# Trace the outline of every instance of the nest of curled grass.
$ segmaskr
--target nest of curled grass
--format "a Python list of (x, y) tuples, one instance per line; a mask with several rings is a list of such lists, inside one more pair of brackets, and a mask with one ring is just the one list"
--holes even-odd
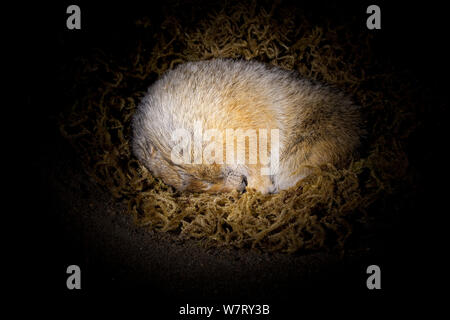
[[(224, 245), (259, 248), (265, 250), (291, 252), (328, 247), (343, 247), (351, 234), (355, 223), (366, 217), (369, 207), (384, 195), (392, 192), (407, 173), (408, 162), (403, 143), (414, 128), (410, 110), (414, 103), (406, 98), (408, 88), (392, 74), (380, 72), (371, 50), (372, 33), (368, 32), (350, 33), (351, 22), (346, 26), (312, 22), (302, 12), (278, 3), (257, 5), (252, 1), (236, 4), (225, 4), (198, 19), (193, 8), (188, 16), (176, 7), (159, 23), (144, 17), (136, 21), (133, 35), (136, 45), (116, 53), (108, 53), (99, 49), (94, 51), (91, 56), (78, 59), (77, 98), (70, 110), (62, 115), (60, 128), (63, 135), (71, 141), (80, 155), (88, 174), (116, 198), (127, 203), (129, 212), (141, 226), (199, 239), (212, 246)], [(178, 192), (152, 176), (130, 153), (130, 120), (136, 107), (150, 84), (166, 71), (185, 61), (205, 60), (218, 57), (253, 59), (291, 70), (297, 70), (302, 76), (334, 85), (353, 97), (355, 103), (360, 105), (366, 120), (367, 135), (359, 158), (344, 168), (322, 167), (292, 188), (273, 195), (264, 195), (253, 192), (211, 195)]]

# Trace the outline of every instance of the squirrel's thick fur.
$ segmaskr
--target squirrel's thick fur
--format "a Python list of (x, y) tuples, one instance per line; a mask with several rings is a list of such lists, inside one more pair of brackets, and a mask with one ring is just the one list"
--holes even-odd
[[(255, 189), (263, 193), (270, 193), (291, 187), (310, 173), (312, 167), (330, 163), (338, 167), (347, 162), (359, 144), (362, 131), (359, 110), (344, 94), (328, 86), (303, 79), (295, 72), (253, 61), (222, 59), (184, 63), (169, 71), (151, 86), (138, 107), (132, 121), (133, 137), (132, 141), (133, 153), (154, 175), (177, 189), (198, 192), (225, 192), (237, 189), (243, 191), (246, 187)], [(201, 124), (202, 130), (214, 129), (223, 134), (223, 141), (212, 139), (214, 143), (225, 144), (226, 130), (255, 130), (259, 137), (260, 129), (267, 129), (268, 136), (272, 129), (279, 129), (279, 139), (275, 144), (267, 143), (268, 151), (272, 151), (274, 146), (279, 149), (278, 168), (262, 175), (261, 168), (266, 167), (258, 160), (256, 164), (249, 163), (250, 143), (237, 144), (236, 154), (243, 152), (246, 156), (246, 162), (238, 164), (226, 163), (226, 146), (222, 147), (224, 163), (181, 163), (174, 161), (172, 153), (178, 142), (171, 135), (179, 128), (194, 136), (195, 124)]]

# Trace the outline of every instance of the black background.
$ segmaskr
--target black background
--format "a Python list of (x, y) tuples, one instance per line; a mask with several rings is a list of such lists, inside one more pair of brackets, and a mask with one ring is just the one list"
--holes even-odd
[[(52, 119), (61, 111), (59, 102), (65, 98), (57, 73), (60, 65), (96, 46), (104, 47), (127, 46), (125, 35), (135, 16), (143, 11), (160, 12), (160, 5), (150, 3), (114, 2), (63, 1), (53, 4), (43, 3), (21, 4), (6, 12), (12, 45), (3, 49), (13, 53), (18, 62), (13, 65), (18, 88), (13, 119), (3, 119), (14, 128), (8, 133), (19, 142), (13, 142), (13, 160), (19, 169), (9, 172), (13, 177), (12, 196), (18, 210), (6, 210), (17, 219), (10, 242), (19, 246), (12, 246), (13, 258), (7, 262), (15, 272), (11, 276), (19, 301), (31, 301), (44, 308), (59, 303), (81, 309), (105, 300), (110, 307), (115, 300), (126, 301), (142, 308), (141, 301), (148, 301), (143, 309), (149, 319), (156, 312), (164, 314), (164, 318), (173, 319), (179, 306), (190, 301), (205, 302), (202, 296), (160, 296), (157, 288), (141, 288), (126, 292), (120, 290), (105, 292), (100, 290), (102, 283), (97, 284), (96, 290), (68, 291), (65, 287), (65, 269), (70, 261), (76, 261), (83, 253), (60, 233), (58, 222), (54, 220), (48, 202), (52, 195), (47, 192), (40, 169), (42, 159), (38, 156), (43, 144), (51, 144), (59, 138)], [(408, 217), (398, 222), (400, 232), (394, 236), (382, 255), (372, 263), (381, 265), (383, 289), (379, 291), (369, 291), (357, 284), (366, 277), (365, 270), (340, 270), (333, 274), (324, 274), (323, 279), (315, 284), (310, 296), (299, 296), (293, 289), (290, 300), (280, 301), (273, 296), (262, 302), (271, 304), (280, 313), (299, 313), (325, 297), (340, 301), (341, 309), (348, 311), (364, 305), (367, 310), (384, 310), (384, 306), (399, 306), (401, 311), (413, 310), (423, 305), (440, 287), (444, 287), (446, 250), (442, 248), (444, 234), (444, 217), (448, 211), (439, 205), (446, 199), (445, 167), (446, 137), (446, 116), (429, 109), (426, 129), (415, 134), (415, 153), (414, 164), (421, 173), (421, 193), (411, 200), (413, 211), (408, 212)], [(298, 1), (298, 5), (334, 19), (361, 16), (361, 28), (365, 27), (367, 5), (378, 4), (382, 12), (382, 30), (377, 30), (377, 54), (400, 70), (407, 70), (435, 100), (437, 105), (445, 102), (448, 95), (448, 32), (445, 9), (437, 3), (388, 2), (384, 1), (351, 3)], [(66, 7), (71, 4), (79, 4), (82, 12), (82, 30), (66, 30)], [(242, 304), (251, 301), (233, 301), (232, 297), (218, 297), (211, 300), (216, 303), (231, 302)], [(97, 271), (99, 280), (108, 278)], [(56, 152), (69, 152), (63, 148)], [(198, 5), (208, 5), (205, 0)]]

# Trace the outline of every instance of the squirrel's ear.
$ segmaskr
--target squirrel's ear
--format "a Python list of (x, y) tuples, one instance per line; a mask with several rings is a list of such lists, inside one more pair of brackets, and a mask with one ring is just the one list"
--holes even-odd
[(146, 159), (144, 158), (150, 159), (155, 157), (156, 155), (156, 150), (152, 143), (149, 140), (140, 138), (141, 139), (133, 139), (132, 144), (132, 151), (135, 156), (140, 159)]
[(148, 140), (147, 140), (145, 144), (146, 152), (151, 156), (149, 157), (154, 157), (155, 155), (156, 150), (153, 144)]

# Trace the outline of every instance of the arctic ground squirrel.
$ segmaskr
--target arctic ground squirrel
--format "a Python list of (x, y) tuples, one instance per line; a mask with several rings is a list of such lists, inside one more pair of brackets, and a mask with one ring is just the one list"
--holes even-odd
[(251, 188), (264, 193), (274, 193), (291, 187), (311, 173), (311, 168), (329, 163), (338, 167), (348, 162), (358, 146), (363, 132), (359, 110), (346, 95), (331, 87), (302, 78), (298, 73), (255, 61), (224, 59), (214, 59), (205, 61), (188, 62), (168, 71), (148, 89), (147, 93), (138, 106), (132, 120), (132, 151), (141, 163), (167, 184), (181, 191), (217, 193), (235, 190), (242, 191)]

